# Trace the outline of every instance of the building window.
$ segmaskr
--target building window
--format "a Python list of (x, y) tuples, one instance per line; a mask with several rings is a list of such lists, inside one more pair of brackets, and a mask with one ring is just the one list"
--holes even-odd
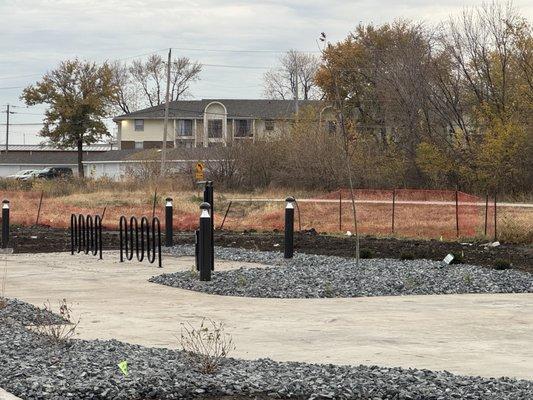
[(142, 119), (135, 119), (134, 122), (134, 130), (137, 131), (144, 131), (144, 120)]
[(137, 149), (143, 149), (144, 147), (144, 143), (142, 142), (135, 142), (135, 144), (134, 148)]
[(272, 120), (268, 119), (270, 120), (265, 120), (265, 130), (268, 131), (273, 131), (274, 129), (274, 120)]
[(193, 121), (191, 120), (179, 120), (178, 119), (176, 128), (177, 132), (177, 136), (184, 137), (188, 137), (193, 135)]
[(252, 121), (250, 120), (234, 120), (235, 126), (235, 137), (248, 137), (252, 136)]
[(222, 120), (218, 119), (210, 119), (212, 120), (208, 120), (208, 137), (211, 138), (222, 138)]
[(328, 128), (328, 132), (332, 134), (337, 132), (337, 122), (335, 121), (328, 121), (327, 128)]

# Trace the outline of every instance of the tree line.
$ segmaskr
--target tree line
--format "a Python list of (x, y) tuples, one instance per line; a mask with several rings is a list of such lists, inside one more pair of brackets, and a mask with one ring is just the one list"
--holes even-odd
[[(343, 40), (332, 44), (323, 33), (321, 55), (305, 54), (292, 50), (280, 57), (280, 67), (264, 74), (264, 95), (269, 98), (294, 99), (321, 99), (336, 117), (339, 139), (324, 131), (320, 110), (302, 110), (291, 130), (285, 135), (268, 143), (257, 143), (257, 157), (248, 161), (255, 164), (267, 156), (272, 159), (264, 164), (274, 169), (288, 160), (314, 175), (303, 180), (306, 187), (340, 185), (346, 182), (346, 168), (334, 161), (346, 153), (356, 186), (457, 187), (464, 190), (513, 193), (531, 192), (533, 185), (533, 39), (531, 24), (509, 4), (494, 3), (466, 10), (435, 27), (403, 20), (382, 24), (360, 24)], [(94, 143), (109, 135), (102, 118), (164, 103), (166, 62), (156, 54), (142, 62), (97, 64), (78, 60), (65, 61), (35, 84), (25, 89), (21, 97), (29, 105), (44, 103), (49, 105), (41, 135), (61, 146), (78, 146)], [(190, 96), (190, 85), (200, 78), (201, 64), (186, 58), (177, 58), (171, 64), (171, 101)], [(310, 146), (287, 152), (278, 150), (296, 145), (299, 140), (317, 144), (317, 150), (300, 159)], [(275, 171), (263, 171), (260, 181), (266, 184), (270, 177), (276, 182), (289, 183)], [(246, 151), (254, 154), (253, 144)]]

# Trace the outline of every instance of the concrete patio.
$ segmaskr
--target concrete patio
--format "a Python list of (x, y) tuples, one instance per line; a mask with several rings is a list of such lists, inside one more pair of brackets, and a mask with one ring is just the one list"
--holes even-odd
[[(165, 257), (163, 270), (146, 263), (131, 262), (119, 263), (117, 252), (107, 252), (103, 261), (91, 256), (63, 253), (2, 255), (0, 269), (7, 265), (6, 297), (14, 297), (41, 306), (48, 298), (54, 306), (62, 297), (73, 303), (74, 314), (80, 317), (79, 339), (114, 339), (142, 345), (177, 348), (180, 324), (188, 321), (196, 325), (203, 317), (225, 322), (227, 331), (232, 334), (237, 348), (233, 355), (242, 358), (268, 357), (281, 361), (300, 361), (317, 363), (366, 364), (423, 368), (490, 377), (508, 376), (533, 380), (533, 294), (461, 295), (385, 297), (334, 299), (269, 299), (217, 296), (183, 290), (151, 283), (147, 279), (160, 273), (192, 269), (192, 257)], [(259, 266), (252, 264), (217, 261), (217, 269), (234, 268), (244, 265)]]

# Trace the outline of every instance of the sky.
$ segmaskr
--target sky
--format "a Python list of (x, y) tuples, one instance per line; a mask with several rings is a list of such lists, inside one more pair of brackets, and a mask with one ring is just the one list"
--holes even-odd
[[(76, 57), (90, 61), (121, 60), (128, 62), (155, 53), (165, 55), (171, 47), (175, 57), (185, 56), (204, 64), (200, 81), (191, 87), (192, 98), (259, 98), (263, 97), (262, 76), (270, 68), (276, 67), (279, 56), (285, 51), (290, 49), (318, 52), (317, 37), (324, 31), (332, 42), (341, 40), (360, 23), (380, 24), (402, 18), (433, 25), (461, 12), (465, 6), (481, 5), (483, 1), (453, 0), (387, 0), (383, 1), (361, 0), (250, 0), (246, 1), (214, 0), (131, 0), (127, 1), (55, 0), (0, 0), (0, 112), (0, 145), (5, 142), (6, 103), (13, 105), (11, 119), (12, 124), (41, 123), (44, 106), (26, 108), (19, 98), (23, 88), (33, 83), (62, 60)], [(10, 129), (10, 144), (39, 144), (43, 139), (37, 136), (39, 125), (13, 125)], [(533, 0), (517, 0), (513, 3), (523, 16), (533, 21)]]

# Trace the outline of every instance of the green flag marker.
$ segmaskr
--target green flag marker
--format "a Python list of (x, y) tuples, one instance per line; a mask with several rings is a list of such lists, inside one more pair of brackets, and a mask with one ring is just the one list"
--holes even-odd
[(124, 375), (124, 376), (128, 376), (128, 368), (127, 361), (123, 360), (125, 361), (120, 362), (118, 365), (119, 368)]

